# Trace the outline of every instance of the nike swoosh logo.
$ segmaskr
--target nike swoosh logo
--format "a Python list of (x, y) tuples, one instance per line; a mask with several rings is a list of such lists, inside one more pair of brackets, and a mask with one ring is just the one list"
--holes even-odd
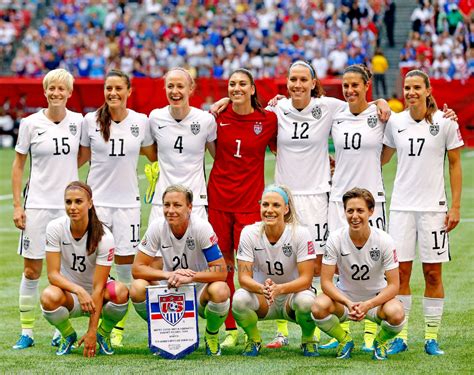
[(254, 248), (254, 251), (262, 251), (265, 249), (261, 248)]
[(38, 136), (44, 135), (43, 134), (47, 131), (42, 131), (44, 132), (38, 132)]
[(341, 121), (336, 121), (338, 125), (339, 124), (345, 121), (343, 120), (339, 120)]
[(96, 132), (100, 132), (100, 129), (95, 129)]
[(133, 248), (135, 248), (140, 244), (138, 243), (135, 245), (133, 245)]
[(349, 253), (345, 254), (341, 253), (341, 256), (347, 256), (351, 254)]
[(232, 125), (230, 123), (220, 123), (220, 126), (225, 126)]
[(164, 126), (158, 126), (158, 129), (162, 129), (166, 127), (166, 125)]
[(162, 245), (163, 250), (164, 249), (172, 247), (170, 246), (172, 245), (166, 246)]
[(286, 115), (290, 114), (292, 112), (288, 111), (288, 112), (283, 111), (283, 114)]
[(447, 250), (445, 250), (441, 252), (437, 252), (437, 255), (441, 255), (445, 253)]
[(72, 243), (69, 243), (62, 241), (62, 245), (72, 245)]
[(321, 244), (320, 242), (319, 247), (321, 248), (325, 247), (325, 244)]
[(405, 129), (407, 128), (399, 130), (398, 129), (398, 133), (400, 133), (408, 129)]

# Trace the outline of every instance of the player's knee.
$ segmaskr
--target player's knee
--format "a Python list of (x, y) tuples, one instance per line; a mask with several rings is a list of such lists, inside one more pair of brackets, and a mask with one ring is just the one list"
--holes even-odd
[(438, 270), (428, 270), (424, 272), (425, 281), (427, 285), (435, 287), (439, 286), (442, 282), (442, 276), (440, 271)]
[(25, 266), (24, 271), (24, 275), (26, 278), (27, 279), (32, 280), (36, 280), (40, 278), (41, 274), (41, 268), (39, 268), (39, 269), (35, 267)]
[(312, 314), (315, 319), (323, 319), (329, 315), (329, 311), (328, 304), (326, 300), (328, 297), (324, 295), (319, 295), (316, 299), (313, 304), (312, 303), (311, 310)]
[(230, 290), (226, 283), (221, 281), (217, 281), (217, 282), (210, 283), (208, 286), (208, 290), (209, 296), (210, 301), (217, 303), (225, 302), (230, 296)]
[(129, 291), (125, 284), (121, 282), (117, 281), (112, 281), (114, 282), (109, 282), (107, 285), (107, 291), (108, 289), (110, 299), (109, 300), (116, 304), (123, 304), (127, 302), (129, 298)]
[[(234, 294), (232, 304), (232, 311), (236, 313), (240, 313), (246, 310), (250, 309), (254, 310), (258, 309), (258, 301), (255, 295), (251, 293), (246, 290), (241, 288), (237, 290)], [(257, 307), (255, 309), (255, 299), (257, 303)]]
[(145, 280), (141, 279), (138, 279), (133, 281), (130, 289), (130, 297), (133, 303), (139, 303), (145, 301), (146, 297), (146, 288), (149, 284), (149, 282)]
[(300, 312), (306, 313), (311, 311), (311, 309), (316, 299), (316, 297), (313, 292), (305, 291), (297, 293), (296, 293), (293, 300), (293, 310)]
[(51, 311), (57, 309), (61, 304), (63, 297), (63, 292), (57, 287), (53, 286), (49, 286), (41, 293), (40, 300), (41, 305), (44, 310)]
[(386, 317), (386, 321), (390, 324), (396, 326), (402, 324), (405, 318), (405, 313), (403, 307), (403, 306), (399, 301), (393, 300), (385, 304), (384, 307)]

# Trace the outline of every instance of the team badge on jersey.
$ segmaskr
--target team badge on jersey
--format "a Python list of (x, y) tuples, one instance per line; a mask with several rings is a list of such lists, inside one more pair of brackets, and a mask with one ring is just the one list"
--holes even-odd
[(282, 248), (283, 252), (285, 256), (289, 257), (291, 256), (293, 252), (291, 244), (287, 243), (289, 244), (284, 244)]
[(378, 261), (380, 258), (380, 250), (377, 248), (371, 248), (371, 250), (369, 252), (370, 256), (373, 261)]
[(439, 132), (439, 124), (437, 123), (433, 124), (430, 124), (429, 129), (431, 135), (436, 136)]
[(315, 106), (312, 110), (312, 115), (315, 119), (319, 120), (322, 116), (322, 111), (320, 107), (319, 106)]
[(377, 117), (375, 116), (369, 116), (367, 119), (367, 123), (370, 128), (374, 128), (376, 126), (377, 122)]
[(24, 250), (27, 250), (29, 248), (30, 242), (31, 242), (29, 238), (25, 236), (24, 238), (23, 236), (23, 246)]
[(263, 128), (263, 126), (261, 122), (256, 122), (254, 125), (254, 131), (256, 135), (258, 135), (262, 132)]
[(130, 128), (131, 133), (134, 137), (138, 137), (139, 135), (139, 129), (138, 125), (134, 124), (132, 124)]
[(190, 125), (191, 131), (194, 135), (197, 135), (200, 131), (200, 124), (198, 122), (194, 122)]
[(142, 247), (143, 246), (146, 246), (148, 242), (147, 238), (148, 237), (144, 236), (141, 242)]
[(188, 249), (192, 251), (195, 250), (196, 245), (195, 244), (195, 240), (191, 237), (187, 237), (186, 240), (186, 245)]
[(185, 310), (185, 295), (172, 293), (167, 295), (159, 296), (159, 304), (162, 318), (171, 325), (174, 326), (181, 321), (184, 316)]
[(74, 123), (70, 123), (69, 126), (70, 133), (74, 136), (77, 134), (77, 125)]

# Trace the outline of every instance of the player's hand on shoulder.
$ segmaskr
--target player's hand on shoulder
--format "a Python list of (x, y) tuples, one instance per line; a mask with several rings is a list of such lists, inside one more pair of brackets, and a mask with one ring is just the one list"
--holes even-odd
[(380, 121), (384, 122), (384, 123), (388, 121), (391, 115), (391, 110), (389, 104), (388, 106), (388, 102), (383, 99), (378, 99), (376, 104), (377, 108), (377, 114)]
[(453, 109), (447, 107), (449, 106), (445, 103), (442, 110), (444, 114), (443, 115), (444, 118), (448, 118), (449, 120), (457, 122), (458, 121), (458, 117), (456, 113)]
[(280, 94), (277, 94), (276, 96), (269, 100), (268, 105), (272, 107), (275, 107), (278, 103), (278, 101), (285, 98), (285, 96)]
[(230, 101), (230, 98), (224, 97), (226, 98), (222, 98), (213, 104), (210, 109), (211, 115), (212, 113), (215, 117), (226, 109)]

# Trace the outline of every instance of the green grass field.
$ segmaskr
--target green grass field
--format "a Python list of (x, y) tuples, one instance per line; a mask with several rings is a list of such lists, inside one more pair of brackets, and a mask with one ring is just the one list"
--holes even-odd
[[(355, 373), (474, 373), (472, 361), (474, 304), (471, 290), (474, 258), (474, 252), (472, 244), (474, 227), (474, 151), (463, 151), (463, 167), (464, 175), (461, 223), (450, 236), (452, 261), (444, 267), (444, 277), (446, 296), (444, 315), (440, 336), (441, 347), (447, 354), (441, 357), (426, 356), (423, 350), (423, 322), (421, 300), (424, 287), (420, 264), (416, 264), (412, 280), (413, 296), (413, 308), (410, 318), (409, 351), (381, 363), (370, 360), (371, 355), (363, 353), (359, 350), (362, 343), (362, 324), (352, 325), (356, 343), (352, 359), (347, 361), (336, 361), (334, 350), (322, 351), (320, 358), (306, 358), (301, 356), (299, 348), (300, 329), (295, 325), (290, 323), (290, 347), (280, 350), (263, 350), (258, 358), (245, 359), (240, 354), (242, 346), (226, 351), (218, 358), (209, 358), (205, 355), (202, 340), (199, 350), (180, 361), (169, 361), (151, 355), (148, 349), (146, 324), (132, 310), (127, 324), (124, 342), (125, 346), (116, 350), (116, 355), (109, 357), (101, 356), (91, 359), (82, 358), (82, 350), (75, 350), (71, 355), (64, 357), (54, 356), (55, 348), (49, 346), (53, 329), (42, 317), (38, 307), (35, 331), (35, 347), (21, 351), (16, 351), (10, 348), (17, 340), (20, 330), (18, 307), (18, 290), (22, 269), (22, 260), (16, 253), (19, 232), (15, 228), (12, 221), (12, 209), (10, 171), (14, 151), (0, 149), (0, 234), (1, 238), (0, 275), (2, 280), (1, 301), (0, 350), (0, 373), (149, 373), (153, 372), (180, 373), (224, 373), (263, 374), (272, 373), (285, 374), (350, 372)], [(392, 188), (396, 161), (392, 161), (384, 170), (385, 183), (389, 197)], [(260, 325), (264, 341), (270, 340), (274, 335), (275, 323), (263, 321)], [(272, 181), (274, 158), (269, 155), (267, 162), (267, 183)], [(78, 319), (72, 322), (80, 335), (85, 331), (87, 319)], [(144, 207), (142, 220), (145, 228), (148, 217), (149, 207)], [(44, 273), (41, 280), (41, 290), (46, 286), (47, 279)], [(142, 192), (145, 187), (145, 180), (140, 179)], [(86, 172), (83, 168), (80, 175), (83, 179)], [(201, 320), (199, 328), (205, 327)]]

